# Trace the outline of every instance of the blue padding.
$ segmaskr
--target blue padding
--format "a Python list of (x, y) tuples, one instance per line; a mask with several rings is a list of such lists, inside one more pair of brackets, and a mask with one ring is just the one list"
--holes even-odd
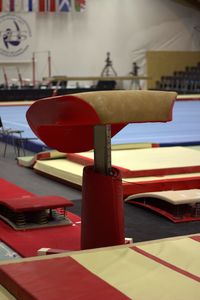
[(200, 101), (177, 101), (174, 106), (173, 115), (173, 121), (166, 123), (151, 123), (133, 124), (129, 124), (112, 139), (113, 144), (136, 143), (148, 142), (151, 143), (157, 143), (161, 145), (166, 144), (181, 145), (184, 143), (193, 144), (198, 144), (200, 141)]
[[(129, 124), (112, 139), (112, 144), (139, 143), (156, 143), (163, 147), (168, 146), (187, 146), (200, 145), (200, 101), (177, 101), (174, 106), (173, 115), (173, 121), (165, 123), (151, 123), (133, 124)], [(10, 128), (24, 130), (23, 137), (29, 137), (27, 138), (35, 137), (26, 120), (26, 112), (29, 106), (23, 105), (25, 106), (1, 106), (1, 117), (6, 128)], [(40, 140), (33, 140), (28, 143), (28, 149), (34, 152), (39, 152), (46, 149), (46, 145)]]

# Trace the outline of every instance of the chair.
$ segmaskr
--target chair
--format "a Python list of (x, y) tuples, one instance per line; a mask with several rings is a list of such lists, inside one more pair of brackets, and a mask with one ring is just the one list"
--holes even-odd
[(14, 149), (15, 155), (18, 156), (19, 156), (20, 152), (20, 148), (22, 148), (24, 156), (25, 154), (25, 152), (23, 142), (22, 133), (25, 131), (9, 128), (5, 128), (2, 121), (1, 116), (0, 118), (0, 132), (1, 140), (5, 143), (3, 155), (4, 157), (6, 156), (7, 146), (8, 144), (12, 144)]

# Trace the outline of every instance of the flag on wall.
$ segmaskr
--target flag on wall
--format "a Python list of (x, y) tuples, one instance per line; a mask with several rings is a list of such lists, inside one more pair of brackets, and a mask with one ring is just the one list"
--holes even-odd
[(58, 5), (58, 11), (61, 12), (67, 12), (71, 11), (71, 0), (59, 0)]
[(25, 12), (37, 12), (38, 10), (38, 0), (22, 0), (23, 4), (23, 9), (21, 9)]
[(56, 0), (49, 0), (49, 2), (48, 11), (53, 12), (57, 11), (56, 10)]
[(14, 0), (10, 0), (8, 6), (9, 4), (9, 10), (10, 12), (14, 12), (15, 10), (15, 1)]
[(80, 12), (84, 10), (85, 10), (86, 4), (86, 0), (0, 0), (0, 12), (70, 12), (72, 9), (72, 1), (74, 1), (74, 7), (75, 11)]
[(55, 12), (56, 10), (56, 0), (24, 0), (25, 4), (27, 8), (26, 11), (32, 12), (30, 11), (47, 12)]
[(10, 6), (10, 0), (2, 0), (1, 3), (2, 11), (9, 12), (10, 10), (11, 5), (12, 7), (12, 2)]
[(23, 0), (0, 0), (0, 11), (3, 12), (22, 12), (23, 10)]
[(2, 0), (0, 0), (1, 3), (0, 4), (1, 11), (4, 12), (4, 11), (7, 12), (10, 10), (10, 1)]
[(41, 12), (56, 12), (57, 10), (60, 11), (70, 11), (71, 3), (71, 1), (69, 0), (61, 0), (63, 1), (57, 0), (38, 0), (38, 11)]
[(0, 11), (5, 12), (21, 12), (22, 10), (22, 4), (21, 0), (0, 0)]
[(86, 6), (86, 0), (74, 0), (74, 5), (75, 9), (77, 12), (81, 12), (85, 10)]
[(44, 0), (39, 0), (38, 5), (38, 11), (41, 12), (45, 12), (46, 10), (46, 1)]

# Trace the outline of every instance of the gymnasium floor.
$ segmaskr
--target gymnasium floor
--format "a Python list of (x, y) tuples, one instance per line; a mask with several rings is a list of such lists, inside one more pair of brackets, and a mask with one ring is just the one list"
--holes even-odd
[[(199, 148), (200, 140), (200, 104), (199, 97), (196, 96), (194, 100), (186, 101), (176, 101), (173, 113), (173, 121), (166, 123), (131, 124), (127, 126), (113, 138), (113, 143), (139, 143), (144, 142), (157, 143), (162, 146), (169, 145), (185, 145), (197, 149)], [(27, 123), (25, 115), (30, 103), (32, 102), (23, 102), (18, 106), (5, 103), (1, 106), (1, 116), (6, 127), (12, 127), (24, 130), (24, 137), (34, 137), (34, 135)], [(19, 168), (16, 164), (14, 153), (12, 153), (12, 147), (10, 147), (10, 153), (6, 155), (6, 158), (1, 158), (1, 163), (4, 163), (8, 159), (12, 164), (16, 173), (21, 172), (33, 176), (34, 180), (29, 181), (15, 175), (14, 182), (19, 183), (22, 187), (25, 181), (28, 190), (34, 190), (35, 193), (41, 193), (47, 182), (51, 182), (51, 180), (34, 173), (31, 169)], [(80, 210), (81, 192), (72, 189), (68, 186), (64, 186), (64, 192), (63, 189), (63, 185), (54, 181), (52, 181), (55, 186), (62, 187), (62, 193), (69, 195), (70, 199), (74, 200), (74, 196), (71, 196), (71, 192), (76, 194), (75, 199), (78, 199), (78, 207), (72, 208), (80, 214), (79, 208)], [(138, 207), (134, 207), (129, 204), (125, 205), (127, 215), (132, 211), (142, 212), (152, 217), (152, 213)], [(127, 217), (129, 221), (126, 230), (128, 236), (132, 237), (136, 234), (137, 235), (140, 230), (132, 231), (132, 218)], [(146, 234), (144, 230), (142, 237), (138, 236), (136, 241), (142, 241), (148, 239), (154, 239), (155, 232)], [(190, 230), (185, 233), (190, 233), (197, 222), (193, 222), (189, 224), (181, 224), (180, 228), (182, 226)], [(41, 148), (39, 151), (46, 146), (39, 140), (35, 141)], [(173, 236), (167, 228), (165, 235), (164, 236)], [(8, 176), (9, 170), (7, 170), (6, 175), (7, 178), (13, 177), (11, 172)], [(143, 219), (143, 216), (138, 219), (135, 215), (133, 219), (138, 221), (140, 224), (140, 219)], [(164, 221), (168, 223), (168, 221), (157, 215), (153, 215)], [(157, 234), (157, 238), (161, 238), (162, 236), (158, 230)], [(40, 184), (40, 180), (45, 181), (44, 187)], [(34, 187), (37, 181), (38, 192)], [(184, 229), (181, 233), (185, 234)], [(174, 225), (169, 223), (170, 227)], [(59, 196), (59, 190), (57, 187), (58, 194)], [(7, 164), (5, 166), (6, 169)]]
[[(92, 273), (94, 277), (87, 277), (90, 283), (95, 279), (95, 285), (89, 286), (84, 285), (85, 290), (80, 291), (76, 281), (71, 280), (69, 285), (74, 287), (68, 295), (71, 298), (78, 293), (85, 299), (93, 294), (94, 296), (103, 278), (104, 286), (99, 289), (99, 293), (103, 290), (103, 298), (108, 292), (108, 299), (155, 299), (198, 300), (200, 295), (199, 280), (199, 230), (200, 220), (188, 223), (174, 224), (169, 220), (157, 214), (129, 204), (124, 204), (125, 230), (126, 237), (132, 238), (135, 244), (117, 249), (110, 248), (80, 253), (70, 253), (63, 256), (52, 256), (52, 262), (42, 265), (41, 269), (38, 263), (29, 269), (24, 270), (23, 265), (19, 264), (19, 272), (23, 272), (28, 280), (21, 283), (29, 293), (30, 284), (30, 278), (38, 277), (37, 265), (41, 270), (45, 270), (45, 274), (41, 273), (41, 277), (55, 273), (50, 271), (55, 265), (59, 274), (63, 271), (64, 284), (67, 278), (75, 278), (71, 272), (67, 273), (70, 268), (63, 268), (65, 260), (69, 261), (73, 260), (73, 266), (78, 265), (77, 272), (81, 271), (82, 265), (85, 269), (84, 277), (89, 275), (88, 271)], [(200, 112), (199, 101), (184, 101), (175, 103), (174, 119), (171, 123), (161, 124), (140, 124), (134, 124), (131, 128), (127, 125), (128, 132), (114, 140), (113, 143), (151, 142), (160, 144), (160, 146), (171, 145), (185, 145), (190, 148), (194, 145), (198, 150), (200, 142), (199, 120)], [(81, 193), (74, 189), (37, 174), (30, 169), (21, 167), (17, 165), (12, 146), (9, 146), (5, 158), (1, 156), (0, 161), (0, 177), (5, 179), (33, 193), (43, 195), (47, 194), (62, 195), (73, 201), (75, 205), (70, 211), (78, 215), (81, 211)], [(25, 130), (24, 136), (29, 137), (34, 136), (28, 127), (24, 116), (27, 106), (20, 106), (15, 109), (1, 110), (1, 116), (6, 127), (13, 127)], [(0, 286), (0, 295), (4, 299), (15, 299), (3, 289)], [(13, 273), (12, 265), (6, 264), (5, 268), (7, 276)], [(58, 283), (51, 275), (54, 290), (60, 287), (60, 279)], [(22, 113), (23, 121), (13, 121), (14, 115), (17, 120), (17, 115)], [(16, 279), (20, 282), (17, 265), (14, 264)], [(64, 256), (60, 270), (57, 259), (59, 259)], [(4, 275), (2, 266), (0, 273), (0, 281), (2, 282)], [(173, 237), (173, 239), (150, 242), (149, 241), (166, 238)], [(42, 150), (45, 146), (41, 142), (37, 141)], [(160, 125), (167, 125), (168, 131), (164, 127), (159, 129)], [(37, 295), (37, 289), (34, 288), (33, 294)], [(136, 243), (145, 241), (144, 245)], [(43, 285), (38, 288), (43, 291)], [(141, 140), (140, 133), (144, 133)], [(158, 290), (158, 285), (163, 288)], [(84, 294), (89, 290), (89, 295)], [(4, 145), (0, 143), (0, 149)], [(186, 237), (192, 233), (192, 237)], [(36, 273), (30, 271), (36, 269)], [(68, 287), (65, 283), (62, 287)], [(105, 284), (109, 284), (109, 290)], [(160, 136), (156, 134), (160, 131)], [(32, 154), (27, 151), (27, 155)]]
[[(21, 261), (15, 254), (15, 260), (8, 256), (2, 258), (10, 259), (0, 264), (0, 282), (18, 297), (14, 297), (0, 285), (0, 298), (5, 300), (24, 299), (31, 299), (29, 294), (34, 295), (35, 299), (47, 299), (38, 295), (46, 291), (51, 294), (48, 299), (62, 299), (63, 294), (67, 295), (67, 299), (73, 299), (79, 295), (79, 299), (94, 299), (98, 290), (98, 299), (122, 299), (153, 300), (157, 299), (174, 300), (198, 300), (200, 293), (199, 283), (200, 279), (199, 266), (200, 261), (199, 256), (199, 221), (189, 223), (175, 224), (168, 220), (150, 212), (127, 204), (124, 208), (126, 237), (133, 238), (134, 244), (116, 247), (110, 247), (79, 252), (74, 252), (30, 258), (25, 258)], [(44, 177), (40, 177), (29, 169), (17, 166), (13, 154), (12, 147), (10, 147), (6, 158), (0, 160), (0, 176), (34, 193), (41, 194), (53, 194), (64, 195), (73, 200), (74, 204), (73, 212), (80, 215), (81, 203), (81, 193), (77, 191)], [(14, 278), (15, 282), (14, 290), (12, 283), (8, 288), (9, 278)], [(0, 250), (5, 255), (7, 251), (4, 245)], [(48, 288), (44, 289), (44, 280), (48, 277), (46, 281)], [(25, 290), (27, 298), (20, 297)], [(171, 239), (163, 239), (167, 237), (174, 237)]]
[[(9, 146), (7, 154), (4, 159), (1, 155), (0, 162), (0, 177), (32, 193), (40, 195), (56, 195), (65, 197), (71, 200), (74, 204), (73, 208), (69, 208), (69, 211), (80, 216), (81, 214), (81, 191), (73, 188), (68, 185), (58, 182), (47, 177), (41, 176), (36, 173), (31, 169), (18, 166), (14, 154), (12, 146)], [(128, 204), (124, 204), (125, 226), (125, 233), (126, 237), (133, 238), (134, 242), (138, 242), (147, 241), (169, 237), (198, 233), (199, 233), (200, 222), (198, 221), (176, 224), (165, 218), (157, 214), (139, 207)], [(0, 141), (0, 150), (4, 146)], [(28, 152), (28, 155), (33, 154)]]

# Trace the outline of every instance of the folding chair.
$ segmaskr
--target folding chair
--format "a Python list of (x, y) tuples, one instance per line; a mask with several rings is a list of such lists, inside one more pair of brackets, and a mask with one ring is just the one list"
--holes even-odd
[[(22, 133), (25, 131), (9, 128), (5, 128), (3, 125), (3, 123), (1, 117), (0, 118), (0, 135), (3, 142), (5, 143), (3, 155), (4, 157), (6, 156), (7, 146), (8, 144), (12, 144), (16, 156), (19, 156), (20, 146), (22, 149), (25, 156), (25, 152), (23, 142)], [(16, 142), (17, 140), (17, 144)]]

